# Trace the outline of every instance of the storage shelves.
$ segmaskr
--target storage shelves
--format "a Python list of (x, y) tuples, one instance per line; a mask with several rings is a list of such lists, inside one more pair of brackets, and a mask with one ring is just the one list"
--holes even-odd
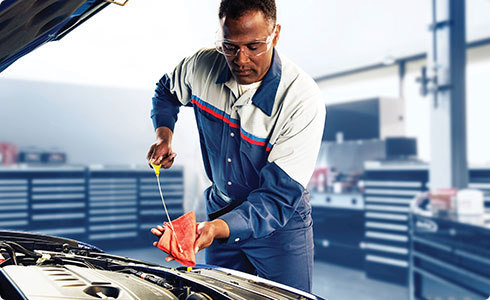
[(88, 195), (88, 224), (88, 242), (99, 245), (109, 243), (113, 245), (125, 245), (128, 239), (136, 239), (138, 236), (137, 227), (138, 223), (137, 214), (138, 201), (137, 194), (137, 179), (134, 173), (123, 170), (113, 170), (109, 169), (97, 170), (89, 170)]
[(409, 253), (409, 225), (410, 203), (415, 196), (426, 190), (427, 171), (422, 169), (398, 170), (391, 168), (384, 169), (377, 167), (372, 169), (368, 168), (365, 171), (365, 191), (364, 195), (365, 201), (364, 222), (365, 232), (364, 238), (365, 254), (365, 268), (367, 276), (406, 285), (408, 281)]
[(85, 181), (85, 169), (80, 167), (40, 168), (2, 168), (0, 170), (0, 204), (2, 208), (0, 215), (0, 229), (27, 230), (43, 234), (57, 235), (77, 239), (84, 238), (86, 233), (85, 212), (86, 200)]
[[(111, 168), (97, 167), (91, 168), (59, 166), (61, 167), (0, 167), (0, 229), (29, 231), (71, 238), (106, 248), (139, 245), (150, 245), (149, 229), (166, 220), (154, 173), (150, 168)], [(181, 167), (175, 166), (170, 170), (161, 170), (160, 179), (171, 219), (183, 215), (183, 198), (184, 194), (183, 171)]]
[(30, 179), (31, 193), (31, 210), (30, 225), (37, 232), (44, 234), (62, 236), (77, 239), (83, 238), (86, 233), (86, 215), (85, 211), (86, 187), (85, 171), (82, 167), (74, 171), (44, 173), (39, 171)]
[(343, 194), (317, 193), (311, 192), (311, 199), (314, 237), (315, 251), (315, 258), (344, 266), (360, 269), (364, 269), (364, 251), (363, 246), (364, 222), (363, 211), (364, 203), (362, 195), (358, 194)]
[(27, 227), (29, 223), (29, 212), (28, 203), (29, 181), (26, 179), (15, 179), (0, 175), (0, 205), (1, 209), (0, 218), (0, 228), (4, 228), (21, 230)]
[[(428, 190), (428, 166), (421, 164), (407, 165), (386, 163), (365, 163), (365, 211), (364, 215), (365, 221), (365, 233), (364, 237), (365, 251), (365, 266), (366, 274), (370, 277), (402, 284), (407, 284), (410, 252), (409, 246), (411, 241), (409, 233), (411, 229), (410, 218), (410, 202), (417, 194)], [(490, 212), (490, 168), (472, 167), (469, 171), (469, 188), (479, 189), (484, 192), (485, 202), (488, 211)], [(429, 274), (424, 277), (427, 286), (437, 285), (433, 276), (421, 269), (420, 273)], [(425, 240), (426, 245), (435, 241)], [(414, 255), (418, 260), (421, 256)]]
[[(410, 274), (410, 299), (486, 299), (490, 292), (490, 230), (484, 226), (472, 225), (461, 223), (456, 220), (444, 218), (429, 218), (416, 215), (412, 215), (411, 262), (412, 266)], [(422, 225), (429, 223), (435, 225), (428, 227)]]

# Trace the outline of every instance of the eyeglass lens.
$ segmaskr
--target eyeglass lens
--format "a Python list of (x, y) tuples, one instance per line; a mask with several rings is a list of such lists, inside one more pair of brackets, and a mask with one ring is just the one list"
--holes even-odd
[(261, 54), (267, 51), (268, 49), (268, 43), (266, 42), (255, 42), (246, 44), (242, 46), (238, 45), (228, 42), (222, 42), (221, 45), (220, 50), (222, 50), (223, 54), (231, 56), (237, 55), (239, 51), (243, 51), (245, 55), (250, 56), (256, 56)]

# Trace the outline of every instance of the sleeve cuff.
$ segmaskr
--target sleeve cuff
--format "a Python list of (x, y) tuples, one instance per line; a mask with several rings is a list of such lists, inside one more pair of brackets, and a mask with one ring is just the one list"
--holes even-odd
[(155, 130), (158, 128), (163, 126), (168, 127), (173, 133), (175, 125), (176, 121), (174, 117), (175, 116), (163, 114), (158, 114), (152, 116), (153, 125)]
[(247, 239), (251, 237), (252, 233), (252, 229), (247, 221), (241, 214), (239, 210), (234, 210), (230, 212), (225, 214), (218, 218), (225, 221), (229, 227), (230, 235), (227, 239), (222, 239), (221, 242), (229, 244), (236, 243)]

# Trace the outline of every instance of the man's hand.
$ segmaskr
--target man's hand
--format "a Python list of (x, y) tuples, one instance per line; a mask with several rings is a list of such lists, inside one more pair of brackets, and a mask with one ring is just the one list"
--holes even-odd
[[(226, 222), (220, 219), (218, 219), (208, 222), (200, 222), (196, 228), (196, 239), (194, 245), (194, 249), (195, 253), (205, 248), (209, 247), (216, 238), (229, 238), (229, 228)], [(154, 228), (150, 229), (153, 234), (160, 238), (165, 230), (163, 226), (159, 225)], [(175, 258), (169, 255), (164, 261), (169, 262)], [(152, 246), (157, 246), (158, 242), (154, 242)]]
[(167, 127), (160, 127), (156, 129), (156, 142), (151, 145), (149, 150), (147, 154), (147, 159), (151, 167), (151, 164), (160, 165), (165, 169), (167, 169), (172, 166), (172, 165), (177, 154), (173, 152), (171, 147), (173, 132)]
[[(155, 227), (157, 228), (151, 228), (151, 232), (159, 238), (163, 235), (164, 230), (165, 230), (163, 226), (159, 225)], [(166, 263), (171, 261), (175, 259), (170, 255), (165, 258)], [(157, 247), (158, 242), (157, 241), (153, 243), (153, 246)]]
[(197, 233), (196, 240), (194, 244), (195, 252), (197, 255), (197, 252), (205, 248), (209, 247), (216, 238), (228, 238), (230, 233), (228, 225), (225, 221), (220, 219), (217, 219), (212, 221), (199, 223), (197, 227)]

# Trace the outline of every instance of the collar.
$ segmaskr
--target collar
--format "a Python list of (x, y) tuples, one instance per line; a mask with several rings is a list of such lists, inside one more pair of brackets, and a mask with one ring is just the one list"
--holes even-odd
[[(277, 92), (281, 78), (282, 72), (282, 64), (279, 56), (276, 50), (274, 48), (273, 53), (271, 65), (268, 71), (262, 81), (262, 83), (257, 90), (252, 99), (252, 103), (256, 106), (260, 108), (263, 112), (269, 116), (271, 116), (274, 103)], [(225, 67), (218, 77), (216, 84), (223, 84), (229, 81), (231, 77), (231, 73), (229, 71), (228, 65), (226, 63)]]

